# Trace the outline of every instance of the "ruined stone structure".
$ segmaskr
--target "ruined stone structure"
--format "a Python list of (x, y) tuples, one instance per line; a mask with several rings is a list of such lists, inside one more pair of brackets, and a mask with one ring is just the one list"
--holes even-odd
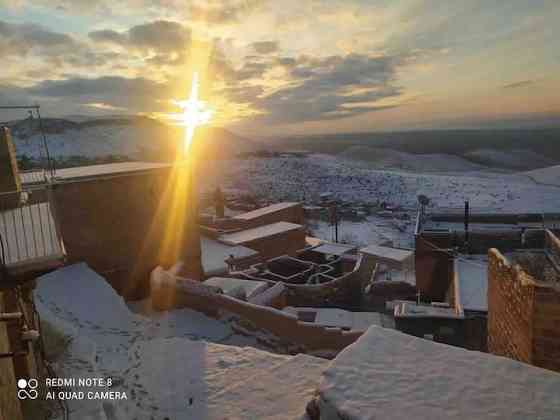
[[(488, 346), (489, 352), (560, 372), (560, 288), (558, 266), (554, 261), (560, 260), (560, 242), (551, 232), (546, 231), (546, 247), (543, 254), (524, 253), (523, 259), (515, 258), (513, 262), (495, 249), (489, 250), (488, 319)], [(531, 266), (530, 259), (534, 259), (536, 266)]]

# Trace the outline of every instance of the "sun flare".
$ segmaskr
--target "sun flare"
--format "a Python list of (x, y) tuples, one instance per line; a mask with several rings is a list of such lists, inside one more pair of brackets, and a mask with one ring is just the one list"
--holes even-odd
[(192, 82), (190, 95), (188, 99), (184, 100), (172, 100), (171, 102), (180, 108), (181, 108), (182, 112), (177, 114), (170, 114), (169, 118), (186, 127), (183, 149), (184, 156), (186, 156), (190, 149), (196, 127), (206, 124), (209, 122), (214, 112), (206, 102), (199, 100), (198, 90), (199, 90), (198, 72), (194, 72)]

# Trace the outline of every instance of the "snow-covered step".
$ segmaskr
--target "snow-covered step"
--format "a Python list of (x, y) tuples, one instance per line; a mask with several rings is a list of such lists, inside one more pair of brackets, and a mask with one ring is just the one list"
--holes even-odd
[(208, 418), (215, 420), (267, 419), (272, 420), (291, 420), (304, 418), (306, 405), (311, 399), (316, 389), (322, 373), (330, 361), (311, 356), (300, 354), (280, 364), (263, 371), (258, 374), (227, 388), (211, 397), (208, 402), (209, 414)]

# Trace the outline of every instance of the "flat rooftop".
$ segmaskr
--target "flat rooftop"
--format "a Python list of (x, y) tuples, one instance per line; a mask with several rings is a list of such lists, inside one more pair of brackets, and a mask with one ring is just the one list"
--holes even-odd
[(283, 311), (291, 314), (297, 317), (301, 322), (310, 322), (325, 327), (338, 328), (355, 331), (365, 331), (372, 325), (377, 325), (382, 326), (382, 314), (375, 312), (353, 312), (335, 308), (290, 307), (283, 308)]
[(302, 229), (302, 226), (297, 224), (286, 222), (279, 222), (267, 225), (232, 233), (222, 235), (218, 238), (220, 242), (231, 245), (241, 245), (256, 240), (269, 237), (288, 232)]
[(345, 349), (334, 359), (324, 373), (319, 386), (319, 406), (322, 418), (329, 413), (337, 413), (335, 418), (356, 419), (412, 419), (416, 420), (461, 419), (523, 420), (527, 419), (556, 420), (560, 418), (560, 400), (557, 393), (560, 388), (560, 374), (502, 357), (432, 342), (393, 330), (372, 326), (356, 342)]
[(389, 262), (399, 263), (401, 264), (414, 257), (414, 251), (400, 249), (375, 245), (370, 245), (360, 249), (359, 252), (370, 256), (377, 257), (380, 259), (385, 260)]
[(470, 255), (459, 255), (454, 262), (455, 277), (456, 285), (455, 283), (456, 305), (464, 310), (486, 312), (488, 311), (487, 295), (488, 287), (488, 263), (486, 255), (478, 255), (474, 256)]
[(340, 256), (344, 254), (350, 253), (356, 249), (356, 246), (350, 245), (341, 244), (337, 243), (325, 242), (316, 247), (312, 248), (312, 251), (327, 255), (333, 255)]
[(300, 203), (294, 202), (280, 202), (282, 203), (277, 203), (258, 209), (248, 212), (237, 215), (233, 217), (234, 219), (247, 221), (259, 218), (269, 214), (275, 213), (279, 211), (294, 207), (300, 206)]
[(394, 318), (428, 318), (451, 319), (463, 319), (462, 315), (458, 314), (454, 308), (442, 306), (438, 306), (427, 304), (417, 304), (416, 302), (408, 301), (396, 301), (394, 307)]
[[(170, 163), (148, 162), (121, 162), (116, 163), (93, 165), (57, 169), (54, 180), (67, 181), (118, 175), (143, 172), (157, 169), (168, 168), (174, 165)], [(43, 171), (31, 171), (29, 172), (24, 172), (20, 174), (21, 178), (23, 184), (30, 184), (43, 182)]]
[(257, 256), (259, 252), (246, 247), (238, 245), (237, 246), (225, 244), (217, 240), (201, 236), (200, 240), (201, 246), (201, 252), (202, 264), (205, 275), (222, 275), (228, 272), (228, 268), (225, 260), (232, 256), (236, 259), (248, 258)]

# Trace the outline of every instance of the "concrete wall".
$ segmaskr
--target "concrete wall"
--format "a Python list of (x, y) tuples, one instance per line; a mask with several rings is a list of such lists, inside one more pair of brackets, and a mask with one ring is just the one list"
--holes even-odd
[(444, 301), (448, 290), (452, 282), (453, 276), (453, 259), (447, 250), (451, 245), (450, 237), (446, 236), (429, 236), (417, 235), (415, 241), (415, 260), (416, 286), (421, 295), (422, 299), (434, 301)]
[(197, 279), (201, 276), (199, 235), (196, 214), (196, 204), (190, 199), (194, 194), (182, 172), (172, 168), (163, 168), (144, 172), (57, 183), (52, 187), (56, 213), (60, 223), (62, 235), (70, 262), (85, 261), (95, 270), (104, 275), (118, 292), (128, 298), (145, 297), (149, 291), (149, 274), (158, 264), (168, 268), (181, 259), (185, 261), (185, 276)]

